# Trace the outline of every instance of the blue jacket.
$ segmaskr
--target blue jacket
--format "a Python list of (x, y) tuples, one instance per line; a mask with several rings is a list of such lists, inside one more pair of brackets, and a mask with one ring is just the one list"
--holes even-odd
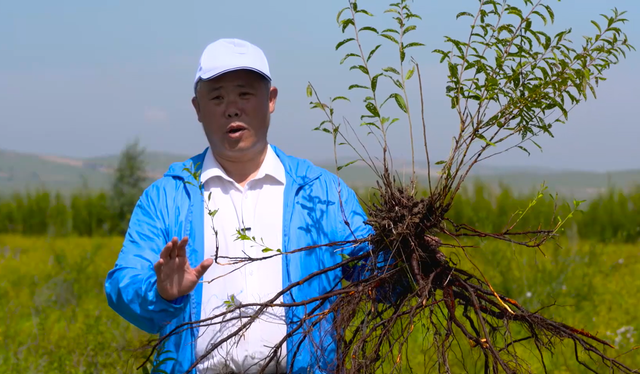
[[(179, 325), (200, 319), (202, 284), (198, 285), (192, 293), (172, 302), (165, 301), (157, 292), (154, 265), (162, 248), (174, 237), (189, 237), (187, 252), (191, 266), (196, 266), (204, 260), (204, 199), (196, 181), (183, 169), (188, 168), (199, 173), (206, 150), (183, 163), (173, 164), (161, 179), (156, 181), (145, 190), (134, 209), (121, 251), (113, 269), (108, 273), (105, 283), (106, 296), (110, 307), (129, 322), (148, 333), (164, 335)], [(287, 155), (276, 147), (271, 146), (284, 165), (286, 176), (284, 195), (282, 251), (287, 252), (308, 246), (366, 237), (372, 233), (371, 227), (365, 223), (366, 216), (353, 190), (333, 174), (305, 160)], [(297, 330), (287, 341), (288, 369), (291, 363), (293, 352), (297, 351), (292, 373), (330, 373), (336, 361), (335, 333), (331, 327), (332, 318), (327, 318), (311, 329), (310, 336), (306, 336), (310, 323)], [(347, 247), (342, 251), (326, 247), (281, 256), (283, 288), (318, 270), (337, 264), (343, 260), (340, 253), (355, 256), (367, 249), (366, 245)], [(166, 362), (161, 368), (168, 373), (185, 373), (195, 359), (195, 343), (198, 329), (185, 329), (167, 341), (165, 348), (175, 360)], [(339, 268), (302, 283), (284, 295), (283, 302), (288, 303), (306, 300), (340, 287), (343, 271)], [(289, 332), (316, 304), (286, 308), (286, 319)], [(329, 309), (330, 303), (323, 303), (315, 313)]]

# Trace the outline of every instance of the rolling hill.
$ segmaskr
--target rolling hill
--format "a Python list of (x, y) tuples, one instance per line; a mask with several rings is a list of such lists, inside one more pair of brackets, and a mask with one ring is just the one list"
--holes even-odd
[[(112, 173), (118, 161), (118, 155), (80, 159), (0, 150), (0, 194), (7, 194), (44, 187), (66, 194), (84, 186), (90, 189), (108, 189)], [(507, 185), (516, 192), (530, 192), (545, 182), (550, 192), (573, 198), (588, 198), (605, 190), (609, 185), (626, 189), (640, 184), (640, 170), (618, 171), (606, 173), (578, 171), (512, 167), (508, 168), (498, 168), (479, 165), (467, 180), (471, 182), (478, 180), (493, 186)], [(145, 159), (150, 181), (160, 177), (171, 163), (186, 160), (190, 156), (159, 152), (146, 152)], [(363, 164), (354, 164), (342, 170), (339, 174), (350, 186), (356, 189), (366, 188), (374, 185), (376, 179), (374, 173)], [(335, 166), (330, 162), (318, 162), (317, 164), (331, 171), (335, 171)], [(426, 171), (418, 172), (420, 183), (427, 185)], [(410, 173), (401, 170), (396, 173), (400, 179), (407, 179)]]

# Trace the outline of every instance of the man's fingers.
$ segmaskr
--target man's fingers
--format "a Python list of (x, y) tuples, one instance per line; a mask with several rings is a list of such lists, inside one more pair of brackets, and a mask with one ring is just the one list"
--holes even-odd
[(158, 278), (161, 271), (164, 264), (164, 261), (161, 257), (161, 259), (157, 261), (154, 265), (154, 270), (156, 274), (156, 275)]
[(163, 249), (160, 254), (160, 258), (166, 261), (170, 260), (171, 251), (173, 246), (172, 242), (170, 242), (166, 244), (166, 245)]
[(170, 259), (172, 260), (176, 258), (177, 256), (178, 239), (175, 237), (174, 237), (171, 242), (172, 246), (171, 245)]
[(185, 236), (179, 243), (177, 247), (177, 251), (176, 253), (177, 257), (186, 257), (186, 246), (188, 242), (188, 237)]
[(202, 277), (211, 266), (213, 263), (213, 259), (209, 258), (207, 258), (198, 266), (193, 270), (195, 274), (198, 279)]

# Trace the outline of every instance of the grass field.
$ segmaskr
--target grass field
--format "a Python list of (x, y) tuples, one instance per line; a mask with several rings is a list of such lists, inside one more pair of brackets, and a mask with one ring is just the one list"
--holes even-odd
[(143, 344), (147, 335), (124, 321), (108, 307), (104, 294), (104, 280), (107, 272), (113, 265), (118, 255), (121, 238), (64, 238), (52, 239), (14, 236), (0, 236), (0, 296), (4, 304), (0, 311), (0, 373), (28, 373), (33, 374), (66, 373), (70, 374), (91, 373), (133, 373), (133, 350)]
[[(134, 373), (141, 356), (133, 350), (144, 345), (148, 335), (131, 326), (109, 309), (104, 296), (103, 281), (119, 252), (122, 238), (53, 238), (0, 235), (0, 295), (4, 305), (0, 312), (0, 373), (70, 373)], [(590, 331), (614, 344), (619, 350), (606, 350), (615, 357), (640, 345), (640, 254), (639, 244), (609, 244), (563, 239), (561, 247), (550, 245), (544, 247), (546, 259), (539, 252), (492, 243), (468, 251), (469, 256), (482, 270), (497, 291), (517, 299), (526, 307), (534, 310), (555, 302), (557, 306), (541, 311), (544, 315)], [(430, 334), (417, 324), (412, 336), (409, 354), (405, 356), (415, 370), (432, 364), (432, 351), (426, 349), (430, 343)], [(572, 345), (566, 343), (553, 356), (546, 354), (546, 368), (551, 373), (581, 373), (586, 371), (575, 364)], [(482, 372), (482, 361), (479, 352), (462, 339), (451, 348), (465, 354), (464, 365), (470, 373)], [(543, 372), (535, 349), (525, 345), (522, 350), (534, 373)], [(622, 356), (621, 360), (633, 368), (640, 368), (640, 349)], [(449, 253), (466, 269), (473, 269), (462, 252)], [(598, 372), (605, 372), (602, 363), (586, 361)], [(463, 372), (463, 363), (452, 362), (453, 372)]]

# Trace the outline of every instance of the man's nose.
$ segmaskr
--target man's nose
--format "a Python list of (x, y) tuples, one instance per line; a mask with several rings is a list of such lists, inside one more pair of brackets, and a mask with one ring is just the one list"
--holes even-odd
[(236, 109), (232, 109), (232, 110), (227, 111), (227, 116), (228, 118), (232, 118), (239, 117), (240, 116), (240, 112)]
[(226, 113), (227, 118), (235, 118), (240, 116), (241, 112), (239, 106), (235, 103), (230, 103), (227, 108)]

